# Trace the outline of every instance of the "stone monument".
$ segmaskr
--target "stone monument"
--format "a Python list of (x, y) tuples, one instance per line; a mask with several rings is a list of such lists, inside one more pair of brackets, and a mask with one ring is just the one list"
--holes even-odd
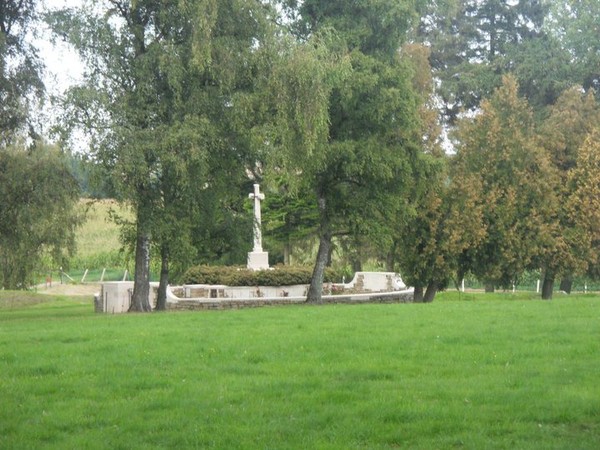
[(260, 270), (269, 268), (268, 257), (268, 252), (264, 252), (262, 246), (261, 221), (261, 207), (260, 202), (266, 197), (260, 191), (259, 184), (254, 184), (254, 192), (249, 194), (249, 198), (254, 200), (254, 213), (253, 240), (254, 242), (253, 251), (248, 253), (247, 267), (252, 270)]

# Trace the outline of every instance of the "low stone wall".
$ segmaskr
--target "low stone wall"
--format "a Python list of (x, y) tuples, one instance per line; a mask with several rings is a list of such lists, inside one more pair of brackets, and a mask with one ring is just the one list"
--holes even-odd
[[(238, 287), (196, 285), (192, 286), (175, 286), (167, 288), (167, 309), (173, 311), (237, 309), (270, 306), (279, 306), (295, 304), (305, 304), (308, 286), (304, 285), (277, 287)], [(322, 295), (323, 303), (335, 304), (340, 303), (349, 304), (372, 303), (407, 303), (412, 302), (414, 297), (413, 290), (401, 290), (389, 292), (371, 292), (365, 289), (357, 293), (355, 286), (327, 284), (324, 288), (326, 294), (337, 291), (336, 295)], [(133, 282), (108, 282), (102, 284), (102, 292), (94, 297), (94, 310), (99, 313), (122, 313), (127, 311), (130, 305)], [(158, 283), (151, 283), (151, 305), (155, 306), (156, 302)]]
[(198, 298), (221, 299), (233, 299), (283, 297), (305, 296), (308, 289), (308, 285), (272, 286), (237, 286), (215, 285), (184, 285), (176, 293), (175, 288), (171, 288), (174, 294), (182, 298)]
[[(234, 309), (251, 308), (269, 306), (278, 306), (298, 304), (306, 304), (306, 297), (266, 298), (209, 299), (205, 298), (187, 299), (174, 299), (172, 296), (167, 303), (167, 309), (173, 311), (214, 310)], [(412, 289), (407, 291), (387, 292), (367, 294), (335, 295), (327, 295), (322, 297), (324, 304), (355, 304), (378, 303), (392, 304), (393, 303), (412, 303), (414, 296)]]

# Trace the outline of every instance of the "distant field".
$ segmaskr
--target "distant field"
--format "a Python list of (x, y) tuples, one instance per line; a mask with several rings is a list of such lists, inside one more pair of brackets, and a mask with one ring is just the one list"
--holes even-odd
[(437, 449), (453, 448), (524, 449), (600, 449), (600, 296), (572, 296), (544, 302), (519, 294), (442, 294), (431, 304), (297, 306), (209, 312), (95, 315), (90, 298), (41, 298), (30, 293), (19, 305), (19, 294), (0, 292), (0, 448), (157, 448), (390, 449), (394, 448)]
[(118, 251), (120, 247), (119, 236), (119, 228), (115, 223), (109, 220), (109, 212), (111, 208), (122, 214), (127, 212), (114, 200), (97, 200), (92, 202), (91, 200), (82, 200), (82, 203), (89, 205), (87, 220), (78, 232), (77, 237), (78, 256), (83, 258), (92, 256), (102, 251)]
[(70, 264), (70, 274), (79, 278), (85, 269), (92, 270), (96, 273), (100, 274), (103, 268), (124, 270), (125, 266), (125, 255), (120, 252), (121, 244), (119, 240), (120, 230), (118, 225), (111, 220), (109, 212), (113, 210), (123, 217), (131, 219), (131, 212), (113, 200), (97, 200), (93, 201), (85, 199), (82, 201), (82, 207), (87, 207), (86, 223), (77, 231), (76, 241), (77, 245), (77, 251)]

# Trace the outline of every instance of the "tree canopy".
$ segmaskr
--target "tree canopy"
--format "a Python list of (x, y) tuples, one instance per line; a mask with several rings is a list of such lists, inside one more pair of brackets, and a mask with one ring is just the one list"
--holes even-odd
[[(302, 183), (315, 197), (319, 213), (319, 247), (308, 297), (308, 301), (319, 302), (321, 298), (323, 271), (329, 261), (334, 235), (365, 235), (376, 233), (408, 188), (419, 149), (418, 101), (411, 84), (411, 67), (398, 55), (406, 33), (416, 14), (411, 2), (308, 2), (287, 2), (288, 7), (295, 8), (293, 28), (301, 39), (293, 51), (285, 70), (286, 77), (281, 84), (285, 105), (291, 105), (291, 109), (279, 109), (285, 131), (281, 163), (286, 171), (302, 173)], [(287, 124), (295, 124), (291, 130)]]
[(37, 0), (3, 0), (0, 4), (0, 146), (4, 146), (11, 142), (24, 132), (36, 136), (29, 111), (33, 103), (41, 100), (44, 88), (42, 80), (42, 64), (38, 56), (36, 49), (27, 38), (27, 33), (35, 22), (37, 18)]
[(552, 169), (548, 155), (538, 141), (532, 112), (526, 101), (518, 96), (518, 88), (515, 78), (505, 77), (502, 86), (496, 90), (493, 96), (481, 103), (481, 113), (473, 119), (464, 119), (459, 130), (461, 143), (453, 166), (453, 175), (464, 198), (474, 193), (477, 197), (476, 204), (483, 210), (482, 230), (484, 237), (480, 242), (469, 247), (464, 255), (463, 264), (477, 276), (491, 285), (508, 287), (515, 283), (526, 269), (538, 267), (540, 251), (552, 240), (546, 217), (553, 217), (556, 205), (553, 190), (555, 173)]

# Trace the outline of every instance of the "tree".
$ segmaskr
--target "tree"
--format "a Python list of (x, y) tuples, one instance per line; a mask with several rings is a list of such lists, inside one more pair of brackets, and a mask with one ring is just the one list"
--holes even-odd
[(74, 250), (75, 243), (74, 236), (76, 227), (81, 223), (82, 215), (78, 209), (79, 191), (77, 182), (71, 174), (64, 158), (57, 150), (37, 143), (31, 151), (16, 147), (10, 147), (0, 153), (0, 196), (3, 200), (0, 204), (0, 283), (3, 289), (27, 289), (35, 283), (35, 275), (41, 268), (44, 257), (57, 266), (65, 265), (65, 257)]
[(502, 82), (502, 76), (510, 73), (518, 79), (519, 94), (527, 99), (536, 112), (553, 103), (561, 92), (572, 83), (569, 65), (571, 56), (561, 43), (556, 33), (550, 33), (546, 25), (550, 10), (548, 2), (532, 1), (534, 2), (495, 0), (442, 0), (429, 3), (424, 14), (419, 31), (419, 39), (430, 44), (432, 49), (431, 62), (435, 74), (441, 82), (438, 91), (443, 107), (446, 122), (453, 126), (462, 110), (475, 110), (483, 99), (489, 97)]
[(569, 217), (579, 232), (577, 236), (578, 240), (578, 248), (586, 263), (588, 272), (597, 273), (600, 265), (600, 217), (600, 133), (596, 127), (587, 136), (578, 153), (576, 166), (569, 175), (569, 180), (573, 188), (568, 200), (567, 206)]
[[(113, 174), (118, 195), (131, 203), (136, 216), (135, 247), (135, 277), (131, 308), (135, 311), (149, 311), (149, 282), (150, 240), (156, 220), (152, 213), (160, 208), (161, 146), (165, 129), (163, 124), (178, 93), (170, 88), (168, 76), (176, 61), (161, 58), (164, 54), (162, 45), (168, 45), (173, 35), (172, 20), (178, 20), (185, 14), (168, 1), (158, 12), (157, 5), (149, 1), (135, 2), (111, 0), (96, 6), (89, 2), (81, 9), (59, 11), (51, 17), (55, 30), (64, 35), (77, 49), (90, 67), (84, 85), (71, 89), (69, 101), (72, 112), (68, 126), (81, 125), (92, 134), (92, 151), (100, 162)], [(173, 57), (177, 58), (178, 54), (175, 50)]]
[(558, 37), (563, 47), (570, 55), (570, 70), (573, 85), (582, 85), (584, 89), (600, 89), (600, 44), (598, 40), (598, 30), (597, 26), (600, 21), (600, 4), (594, 0), (573, 0), (566, 2), (551, 2), (551, 20), (548, 24), (549, 33)]
[(543, 249), (552, 241), (553, 233), (549, 225), (555, 219), (557, 204), (553, 193), (556, 180), (548, 155), (539, 144), (532, 113), (525, 100), (518, 97), (518, 87), (515, 79), (507, 76), (491, 98), (482, 102), (481, 111), (474, 119), (464, 119), (459, 126), (460, 143), (452, 170), (453, 180), (457, 194), (464, 198), (475, 195), (476, 207), (482, 209), (482, 231), (484, 237), (477, 243), (469, 247), (461, 256), (462, 272), (470, 270), (489, 287), (496, 285), (508, 287), (515, 283), (526, 269), (539, 267)]
[(84, 9), (58, 12), (52, 19), (55, 30), (65, 35), (75, 45), (90, 67), (85, 84), (72, 90), (68, 99), (71, 108), (70, 125), (81, 125), (92, 134), (92, 152), (113, 175), (121, 198), (131, 203), (136, 214), (135, 228), (135, 279), (131, 310), (149, 311), (149, 267), (152, 237), (162, 261), (160, 308), (164, 303), (164, 288), (167, 281), (168, 261), (176, 246), (189, 249), (194, 220), (198, 213), (196, 192), (211, 181), (208, 172), (219, 172), (222, 166), (230, 162), (238, 173), (245, 173), (248, 146), (239, 139), (242, 119), (253, 112), (243, 91), (251, 90), (258, 65), (251, 60), (260, 52), (268, 29), (270, 9), (257, 0), (240, 9), (235, 1), (215, 2), (211, 0), (157, 2), (150, 0), (107, 0), (99, 6), (89, 1)]
[(446, 288), (453, 280), (457, 282), (464, 277), (464, 267), (461, 267), (461, 257), (471, 248), (481, 244), (485, 233), (483, 229), (483, 206), (471, 186), (467, 187), (463, 184), (465, 180), (460, 176), (454, 177), (452, 162), (441, 156), (429, 157), (434, 159), (429, 162), (429, 173), (424, 176), (428, 181), (413, 200), (415, 209), (407, 218), (405, 224), (397, 230), (398, 244), (400, 251), (399, 265), (404, 282), (414, 287), (414, 302), (432, 302), (437, 292)]
[[(333, 237), (341, 235), (366, 235), (380, 229), (388, 210), (396, 207), (399, 198), (411, 182), (411, 174), (418, 147), (415, 143), (417, 124), (417, 100), (413, 92), (408, 65), (398, 56), (403, 37), (415, 13), (408, 4), (388, 1), (375, 2), (330, 2), (304, 1), (296, 10), (294, 28), (306, 43), (299, 44), (285, 68), (286, 83), (282, 83), (282, 97), (295, 109), (278, 111), (283, 124), (280, 128), (289, 131), (282, 137), (288, 159), (284, 163), (287, 170), (301, 174), (301, 182), (314, 194), (319, 214), (319, 247), (307, 298), (309, 302), (321, 302), (323, 271), (330, 258)], [(289, 123), (300, 125), (290, 129)]]
[(42, 65), (35, 49), (26, 39), (27, 33), (37, 19), (36, 8), (37, 0), (3, 0), (0, 4), (0, 148), (14, 141), (20, 132), (28, 131), (32, 138), (36, 137), (29, 113), (32, 102), (41, 99), (44, 88), (41, 78)]
[(582, 87), (574, 87), (564, 92), (550, 109), (548, 117), (541, 126), (541, 139), (550, 156), (552, 164), (559, 178), (555, 191), (560, 205), (553, 222), (555, 236), (552, 244), (546, 247), (544, 260), (542, 265), (544, 278), (543, 298), (551, 298), (553, 282), (556, 277), (561, 277), (561, 290), (570, 292), (573, 275), (584, 270), (586, 250), (581, 248), (582, 239), (578, 228), (566, 206), (574, 188), (573, 184), (569, 181), (576, 166), (580, 149), (585, 139), (593, 130), (600, 119), (600, 110), (592, 92), (584, 93)]

